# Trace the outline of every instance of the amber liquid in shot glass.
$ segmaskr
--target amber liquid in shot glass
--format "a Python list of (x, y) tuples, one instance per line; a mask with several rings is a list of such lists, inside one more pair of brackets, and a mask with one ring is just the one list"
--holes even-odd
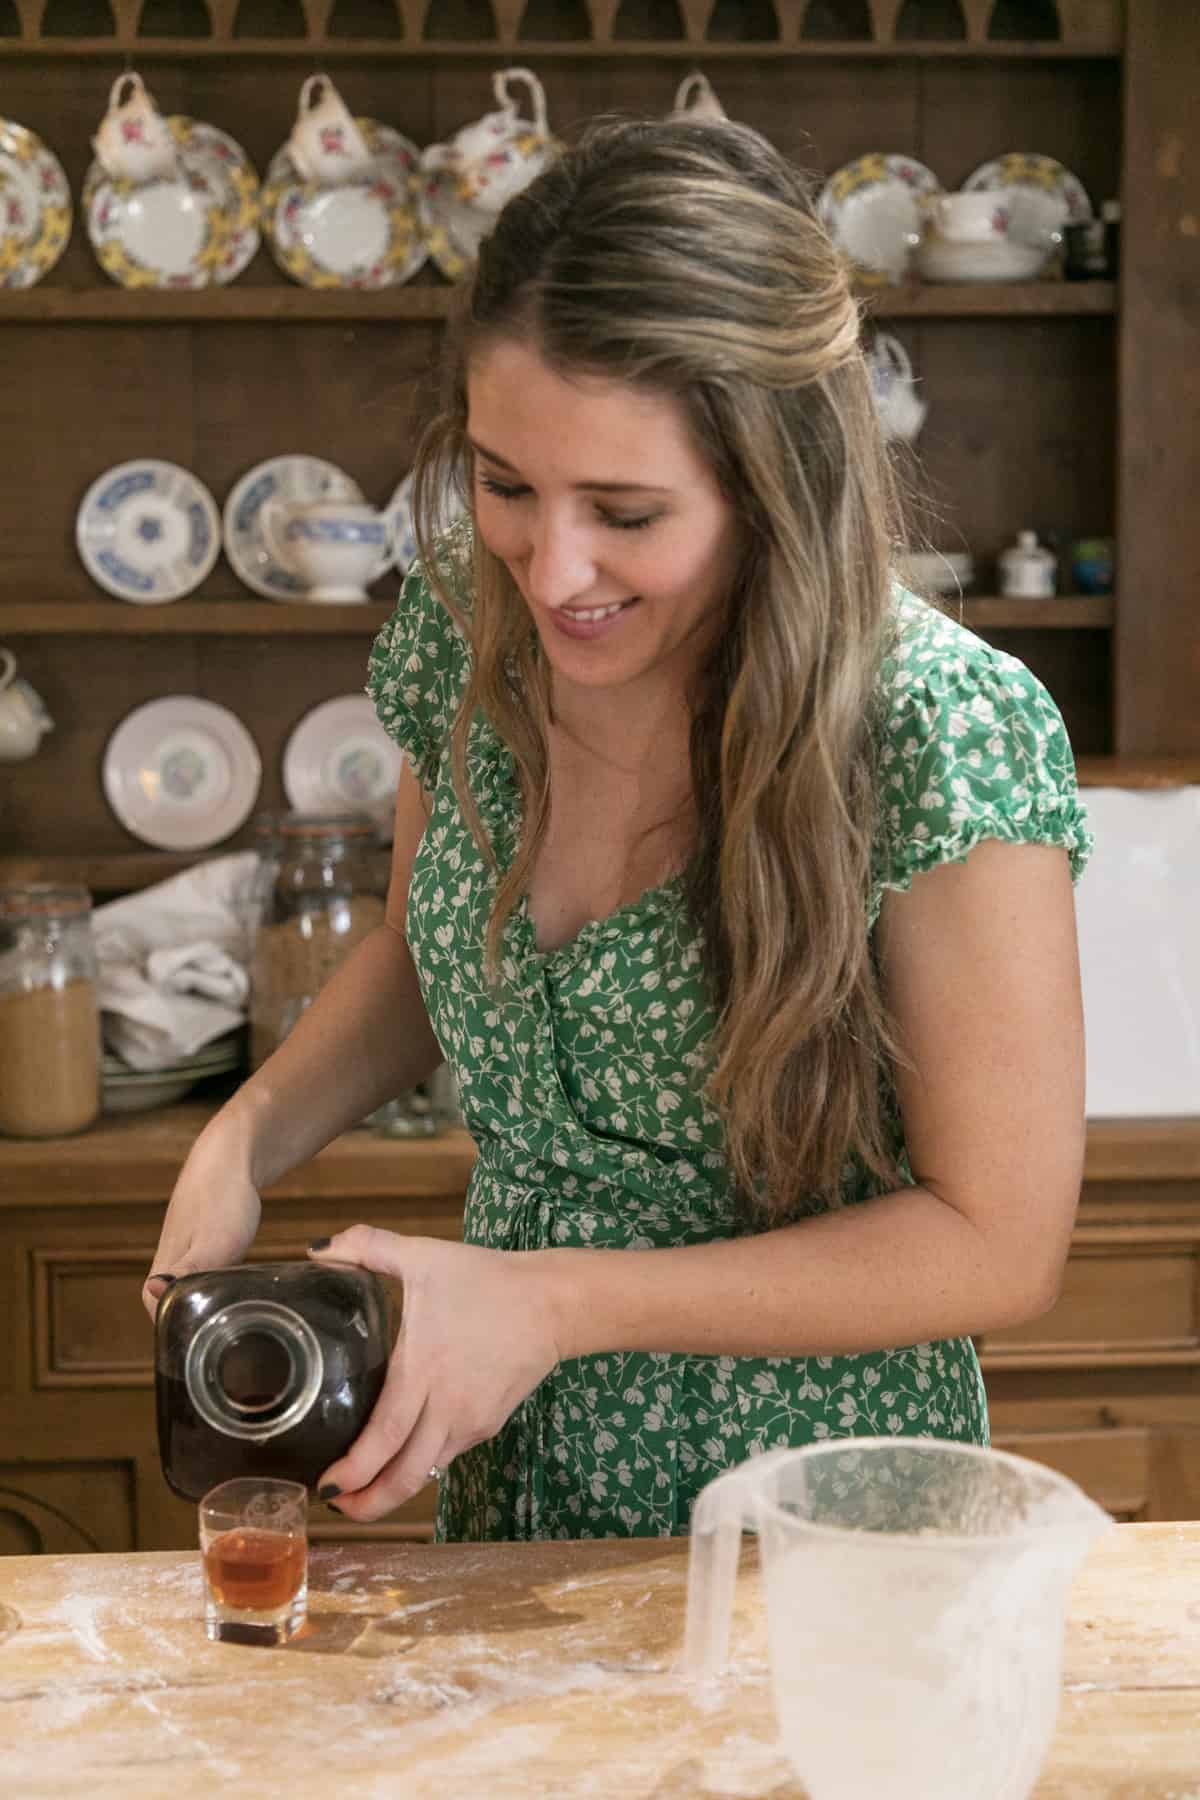
[(209, 1492), (200, 1503), (200, 1537), (205, 1583), (205, 1621), (207, 1637), (216, 1641), (269, 1645), (285, 1643), (305, 1621), (307, 1602), (307, 1490), (299, 1483), (243, 1478), (221, 1484)]

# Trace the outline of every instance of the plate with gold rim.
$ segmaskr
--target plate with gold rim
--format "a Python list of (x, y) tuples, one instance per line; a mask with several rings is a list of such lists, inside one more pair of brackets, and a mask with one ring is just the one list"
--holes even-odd
[(91, 164), (83, 186), (83, 207), (88, 235), (101, 268), (123, 287), (192, 290), (231, 283), (247, 266), (258, 248), (258, 178), (244, 150), (232, 137), (215, 127), (177, 114), (167, 121), (179, 154), (179, 176), (139, 184), (109, 176), (97, 160)]
[(963, 183), (963, 192), (987, 191), (1002, 195), (1009, 215), (1008, 236), (1011, 241), (1050, 253), (1061, 247), (1066, 225), (1091, 219), (1094, 209), (1081, 180), (1054, 158), (1036, 153), (1011, 152), (978, 167)]
[(420, 161), (418, 148), (396, 130), (366, 117), (356, 121), (372, 156), (371, 169), (360, 179), (330, 187), (307, 181), (299, 174), (285, 145), (271, 161), (262, 195), (261, 214), (268, 245), (277, 264), (296, 282), (314, 288), (379, 290), (405, 283), (421, 268), (429, 255), (414, 205), (414, 178)]
[(73, 207), (66, 175), (57, 157), (33, 131), (8, 119), (0, 117), (0, 287), (26, 288), (41, 280), (60, 258), (70, 237)]
[(906, 154), (870, 152), (839, 168), (824, 185), (817, 199), (817, 214), (836, 244), (866, 281), (899, 283), (906, 277), (911, 256), (921, 240), (924, 222), (923, 206), (924, 198), (942, 191), (942, 184), (933, 170)]

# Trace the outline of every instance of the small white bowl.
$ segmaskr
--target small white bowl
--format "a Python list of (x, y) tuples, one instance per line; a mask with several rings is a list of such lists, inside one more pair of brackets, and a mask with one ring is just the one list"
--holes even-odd
[(1008, 238), (991, 243), (952, 242), (931, 234), (914, 251), (913, 265), (918, 278), (926, 281), (949, 283), (1020, 282), (1035, 279), (1048, 259), (1045, 247), (1034, 246)]
[(973, 557), (967, 552), (928, 552), (906, 552), (897, 559), (897, 575), (916, 589), (939, 594), (958, 594), (975, 580)]

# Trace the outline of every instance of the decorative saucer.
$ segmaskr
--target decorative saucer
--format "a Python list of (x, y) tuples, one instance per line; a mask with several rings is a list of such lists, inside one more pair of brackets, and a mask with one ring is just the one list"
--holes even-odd
[(170, 462), (142, 458), (113, 467), (91, 484), (78, 510), (75, 536), (80, 557), (95, 582), (120, 599), (137, 604), (159, 604), (177, 600), (197, 587), (214, 566), (222, 543), (217, 507), (207, 488), (190, 472)]
[(295, 454), (273, 457), (251, 468), (238, 481), (226, 500), (223, 519), (226, 556), (238, 577), (254, 591), (274, 601), (289, 602), (304, 598), (307, 591), (298, 579), (276, 562), (265, 542), (261, 527), (261, 510), (266, 501), (273, 498), (300, 503), (330, 498), (361, 502), (364, 496), (356, 483), (334, 464), (308, 455)]
[(866, 281), (898, 283), (905, 278), (912, 253), (921, 240), (923, 225), (922, 197), (940, 192), (942, 184), (930, 168), (906, 155), (874, 152), (858, 158), (834, 172), (821, 191), (817, 203), (817, 214), (834, 240)]
[(60, 161), (35, 133), (8, 119), (0, 118), (0, 287), (25, 288), (37, 283), (57, 262), (69, 240), (72, 216), (70, 190)]
[(1014, 243), (1040, 248), (1044, 257), (1062, 246), (1065, 225), (1090, 219), (1093, 215), (1090, 199), (1080, 180), (1055, 159), (1035, 153), (1013, 152), (979, 166), (963, 184), (963, 192), (983, 191), (1003, 193), (1009, 214), (1008, 236)]
[(101, 267), (116, 283), (131, 288), (197, 289), (231, 283), (246, 267), (258, 248), (258, 179), (245, 153), (235, 140), (215, 127), (176, 115), (167, 121), (179, 152), (180, 179), (158, 179), (141, 185), (108, 176), (98, 161), (91, 164), (82, 193), (88, 234)]
[(224, 707), (195, 696), (168, 696), (134, 708), (117, 727), (106, 746), (102, 768), (103, 789), (112, 811), (126, 829), (147, 843), (166, 849), (191, 850), (211, 847), (234, 833), (254, 808), (261, 780), (261, 762), (253, 740), (240, 720)]
[(381, 289), (407, 282), (425, 262), (428, 254), (414, 207), (414, 181), (419, 162), (418, 148), (396, 130), (364, 117), (356, 120), (375, 162), (366, 178), (333, 187), (304, 181), (284, 146), (270, 164), (262, 196), (261, 217), (269, 246), (278, 265), (297, 282), (315, 288)]
[(460, 281), (469, 273), (477, 257), (479, 246), (494, 227), (495, 215), (465, 203), (457, 195), (457, 176), (453, 170), (422, 166), (416, 178), (416, 206), (429, 257), (442, 274), (452, 281)]
[(324, 814), (358, 811), (370, 814), (381, 825), (390, 819), (403, 762), (402, 752), (378, 721), (373, 705), (365, 695), (353, 694), (328, 700), (307, 713), (290, 736), (284, 751), (282, 771), (284, 789), (290, 805), (297, 811)]

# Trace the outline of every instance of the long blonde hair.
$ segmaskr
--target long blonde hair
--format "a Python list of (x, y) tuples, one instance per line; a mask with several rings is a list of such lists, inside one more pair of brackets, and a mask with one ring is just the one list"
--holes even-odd
[[(549, 819), (549, 672), (527, 609), (504, 565), (475, 537), (469, 569), (449, 569), (431, 530), (444, 484), (457, 478), (468, 498), (467, 374), (471, 359), (501, 338), (532, 345), (555, 368), (603, 375), (675, 397), (743, 530), (747, 555), (725, 628), (691, 696), (690, 763), (699, 826), (684, 885), (688, 908), (703, 937), (705, 968), (717, 1019), (705, 1092), (721, 1118), (737, 1190), (774, 1219), (811, 1205), (836, 1205), (848, 1155), (857, 1156), (886, 1183), (897, 1177), (885, 1115), (885, 1063), (894, 1050), (865, 923), (877, 807), (874, 698), (890, 631), (890, 554), (900, 517), (897, 492), (875, 416), (848, 273), (815, 216), (806, 180), (752, 130), (732, 124), (600, 122), (502, 212), (461, 307), (444, 409), (421, 440), (416, 495), (418, 542), (432, 583), (471, 645), (472, 669), (450, 742), (459, 805), (498, 878), (485, 944), (485, 966), (495, 980), (503, 925), (524, 892)], [(481, 711), (510, 748), (519, 777), (524, 825), (512, 863), (501, 869), (467, 781), (467, 739)]]

